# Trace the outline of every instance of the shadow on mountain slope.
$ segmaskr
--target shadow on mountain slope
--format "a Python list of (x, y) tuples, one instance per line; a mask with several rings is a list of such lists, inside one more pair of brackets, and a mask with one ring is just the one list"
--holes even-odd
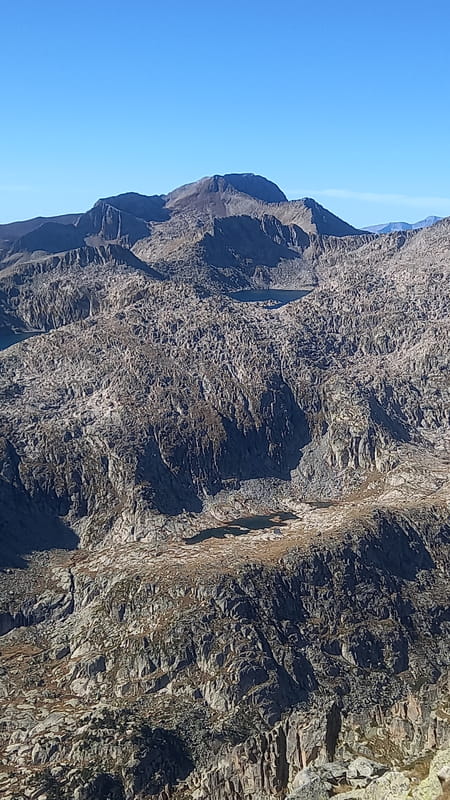
[(34, 551), (42, 551), (54, 549), (74, 550), (78, 545), (78, 537), (60, 518), (56, 517), (37, 507), (26, 493), (14, 487), (5, 480), (0, 479), (0, 568), (11, 567), (25, 567), (27, 563), (24, 557)]

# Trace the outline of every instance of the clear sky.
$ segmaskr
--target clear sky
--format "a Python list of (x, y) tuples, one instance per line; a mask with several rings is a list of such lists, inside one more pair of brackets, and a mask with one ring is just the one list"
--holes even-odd
[(277, 182), (290, 198), (309, 195), (357, 226), (393, 220), (415, 221), (430, 214), (450, 215), (450, 4), (445, 0), (430, 3), (402, 0), (269, 0), (76, 0), (0, 0), (1, 47), (0, 54), (0, 222), (87, 209), (99, 197), (121, 192), (164, 193), (181, 184), (212, 173), (257, 172)]

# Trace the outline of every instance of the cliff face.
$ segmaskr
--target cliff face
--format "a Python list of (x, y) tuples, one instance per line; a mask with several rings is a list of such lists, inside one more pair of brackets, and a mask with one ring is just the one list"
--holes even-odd
[[(79, 798), (118, 797), (273, 798), (287, 795), (308, 765), (318, 771), (330, 760), (345, 766), (338, 784), (345, 785), (350, 762), (357, 754), (381, 763), (385, 771), (399, 764), (411, 763), (428, 748), (449, 746), (450, 729), (446, 715), (438, 711), (448, 706), (448, 687), (444, 680), (434, 689), (426, 688), (448, 667), (447, 612), (446, 606), (450, 533), (443, 508), (377, 513), (339, 525), (333, 540), (318, 542), (313, 517), (289, 524), (283, 536), (254, 534), (234, 550), (229, 569), (219, 576), (217, 562), (224, 554), (222, 542), (178, 545), (178, 567), (167, 550), (156, 562), (146, 546), (70, 556), (61, 554), (35, 564), (27, 578), (21, 577), (23, 595), (10, 600), (8, 576), (4, 581), (2, 692), (8, 700), (1, 737), (8, 746), (8, 786), (23, 790), (36, 776), (52, 782), (60, 797), (69, 797), (76, 786)], [(321, 509), (321, 523), (325, 527), (337, 510)], [(247, 560), (255, 548), (264, 555), (250, 565)]]
[(108, 291), (111, 287), (120, 283), (131, 273), (144, 274), (151, 278), (158, 280), (160, 276), (128, 250), (116, 244), (109, 244), (96, 247), (84, 246), (49, 256), (43, 252), (23, 255), (18, 259), (9, 258), (0, 272), (0, 318), (4, 326), (26, 330), (47, 331), (96, 314), (107, 304)]

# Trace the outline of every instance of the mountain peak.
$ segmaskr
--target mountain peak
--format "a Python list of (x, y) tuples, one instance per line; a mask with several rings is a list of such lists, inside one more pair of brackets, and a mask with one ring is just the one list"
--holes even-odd
[(280, 220), (286, 224), (296, 224), (303, 230), (309, 234), (315, 234), (337, 236), (337, 237), (358, 235), (365, 232), (355, 228), (331, 212), (315, 200), (309, 197), (291, 201), (276, 212)]
[(147, 222), (152, 221), (162, 221), (167, 219), (168, 215), (164, 208), (164, 197), (157, 195), (148, 196), (134, 192), (128, 192), (105, 198), (101, 198), (95, 203), (94, 208), (103, 205), (108, 205), (119, 210), (132, 215)]
[(278, 185), (262, 176), (251, 173), (242, 173), (240, 174), (227, 174), (216, 177), (221, 177), (236, 190), (242, 193), (247, 194), (257, 199), (267, 203), (273, 203), (286, 202), (287, 198)]
[(196, 205), (202, 204), (214, 198), (214, 201), (221, 200), (236, 193), (246, 195), (255, 200), (266, 203), (279, 203), (286, 202), (287, 198), (276, 184), (262, 176), (251, 173), (231, 173), (223, 175), (216, 174), (182, 186), (176, 189), (167, 195), (167, 202), (169, 206), (184, 205), (187, 201), (191, 204)]

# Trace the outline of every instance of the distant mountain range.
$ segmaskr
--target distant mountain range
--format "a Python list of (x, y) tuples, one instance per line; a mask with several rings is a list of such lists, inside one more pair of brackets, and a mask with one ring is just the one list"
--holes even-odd
[(177, 220), (184, 219), (184, 225), (191, 228), (187, 221), (189, 217), (198, 230), (214, 220), (240, 216), (242, 223), (244, 216), (262, 219), (267, 214), (272, 215), (284, 225), (295, 225), (308, 235), (344, 237), (371, 233), (378, 234), (414, 230), (430, 227), (443, 218), (432, 215), (415, 223), (389, 222), (357, 229), (338, 217), (311, 198), (288, 201), (286, 196), (277, 185), (261, 176), (247, 173), (239, 174), (215, 175), (178, 188), (168, 194), (147, 196), (132, 192), (99, 199), (89, 211), (49, 217), (37, 217), (29, 220), (0, 224), (0, 258), (25, 252), (58, 253), (89, 245), (97, 246), (102, 243), (112, 242), (131, 247), (151, 236), (155, 224), (166, 223), (167, 233), (163, 238), (178, 239), (180, 230), (175, 237), (172, 227), (179, 228)]
[[(50, 217), (42, 217), (0, 225), (0, 250), (7, 252), (36, 252), (57, 253), (89, 244), (95, 246), (102, 242), (119, 242), (132, 247), (137, 241), (149, 238), (156, 223), (168, 223), (173, 227), (174, 220), (183, 219), (186, 228), (188, 218), (194, 221), (194, 229), (215, 219), (248, 216), (261, 218), (270, 213), (285, 225), (296, 225), (308, 234), (341, 236), (353, 236), (366, 232), (355, 228), (333, 214), (311, 198), (290, 201), (277, 185), (261, 176), (247, 173), (240, 174), (214, 175), (180, 187), (168, 194), (147, 196), (132, 192), (100, 199), (87, 212)], [(178, 238), (171, 235), (167, 238)]]
[(428, 217), (415, 223), (399, 222), (391, 222), (365, 227), (363, 230), (374, 233), (388, 233), (396, 231), (402, 231), (415, 230), (430, 227), (443, 218), (436, 216), (428, 216)]
[[(216, 291), (234, 291), (277, 285), (290, 288), (317, 285), (319, 264), (326, 251), (338, 248), (337, 240), (344, 239), (339, 247), (352, 250), (371, 240), (375, 235), (355, 228), (309, 197), (290, 201), (276, 184), (260, 175), (231, 173), (206, 177), (164, 195), (144, 195), (132, 192), (101, 198), (87, 211), (53, 217), (42, 217), (0, 225), (0, 323), (6, 330), (55, 327), (57, 319), (47, 320), (48, 302), (43, 318), (28, 314), (26, 320), (19, 308), (25, 296), (16, 285), (27, 286), (51, 269), (53, 278), (67, 282), (66, 270), (77, 266), (75, 281), (79, 285), (79, 269), (91, 265), (96, 275), (91, 277), (97, 287), (100, 272), (106, 263), (124, 272), (136, 270), (154, 278), (183, 281)], [(80, 305), (77, 299), (70, 319), (86, 314), (98, 289), (91, 285)], [(6, 308), (2, 291), (17, 297), (16, 311), (12, 317), (10, 305)]]

